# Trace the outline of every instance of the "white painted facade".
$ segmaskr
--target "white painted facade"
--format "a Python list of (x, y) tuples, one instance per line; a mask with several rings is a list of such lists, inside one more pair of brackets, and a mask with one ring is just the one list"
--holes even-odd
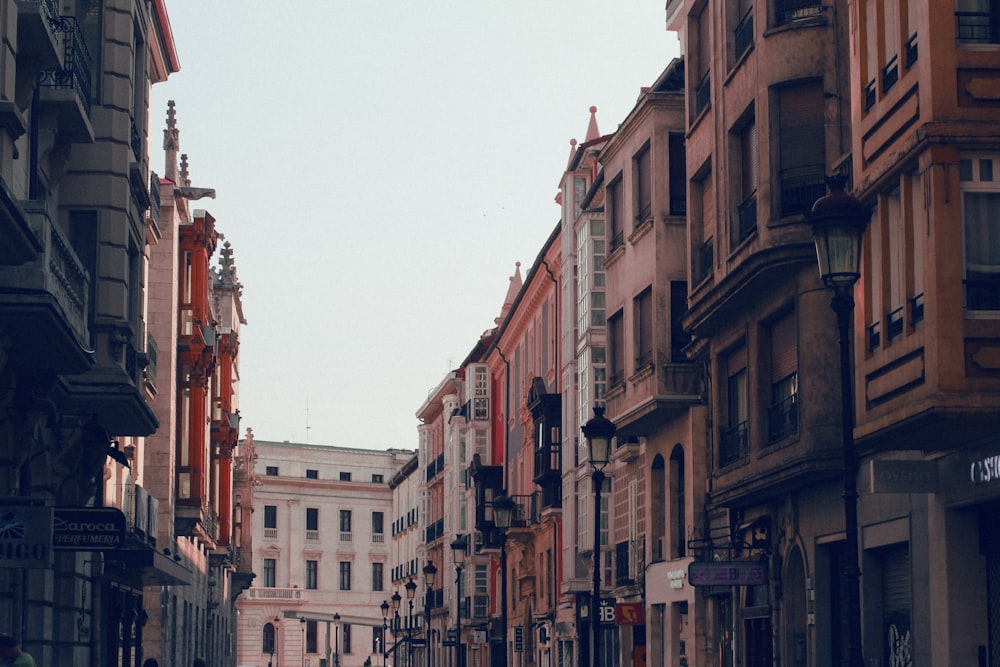
[(257, 440), (253, 505), (253, 561), (256, 578), (238, 601), (238, 664), (242, 666), (361, 667), (369, 657), (373, 664), (381, 664), (382, 601), (391, 597), (392, 543), (394, 512), (390, 479), (414, 454), (405, 450), (373, 450)]

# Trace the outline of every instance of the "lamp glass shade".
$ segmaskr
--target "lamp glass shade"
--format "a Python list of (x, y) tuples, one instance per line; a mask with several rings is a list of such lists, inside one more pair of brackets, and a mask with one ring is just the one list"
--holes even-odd
[(610, 460), (611, 441), (616, 431), (616, 425), (604, 416), (604, 407), (598, 406), (593, 408), (595, 416), (582, 426), (582, 431), (587, 443), (591, 466), (602, 469)]
[(454, 563), (460, 566), (464, 564), (467, 554), (467, 540), (466, 536), (462, 534), (458, 534), (454, 540), (450, 544)]
[(383, 602), (380, 606), (381, 611), (384, 619), (388, 617), (388, 614), (390, 606), (386, 600), (383, 600)]
[(422, 571), (423, 571), (426, 587), (432, 590), (436, 578), (437, 568), (429, 560)]
[(861, 243), (864, 229), (852, 224), (843, 225), (826, 224), (814, 226), (814, 236), (820, 275), (826, 285), (836, 290), (850, 289), (858, 280), (860, 275)]
[(406, 598), (411, 601), (414, 598), (417, 586), (411, 577), (407, 582), (404, 587), (406, 592)]
[(502, 530), (506, 530), (510, 528), (516, 503), (509, 496), (502, 494), (494, 499), (492, 505), (494, 522), (497, 527)]
[(391, 597), (392, 607), (394, 610), (398, 610), (400, 607), (401, 599), (402, 599), (397, 590)]

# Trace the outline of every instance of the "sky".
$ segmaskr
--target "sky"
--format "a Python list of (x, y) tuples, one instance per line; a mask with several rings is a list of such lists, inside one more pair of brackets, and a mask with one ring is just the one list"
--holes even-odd
[(191, 206), (208, 210), (234, 251), (246, 320), (240, 339), (240, 413), (256, 439), (377, 449), (418, 447), (416, 411), (450, 370), (458, 366), (499, 314), (517, 261), (525, 274), (560, 219), (555, 198), (573, 138), (583, 142), (593, 105), (601, 134), (613, 133), (634, 106), (642, 86), (649, 86), (679, 52), (677, 37), (665, 31), (665, 0), (295, 0), (286, 4), (260, 0), (166, 0), (181, 70), (153, 88), (150, 131), (153, 170), (164, 173), (161, 140), (168, 100), (175, 100), (181, 153), (187, 153), (192, 186), (217, 189), (217, 199), (201, 199)]

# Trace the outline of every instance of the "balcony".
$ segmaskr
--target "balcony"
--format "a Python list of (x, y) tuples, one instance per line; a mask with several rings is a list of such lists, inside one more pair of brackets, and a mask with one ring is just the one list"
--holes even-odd
[(278, 540), (278, 528), (269, 528), (265, 527), (264, 529), (263, 536), (265, 540)]
[(719, 467), (724, 467), (746, 459), (748, 455), (748, 435), (747, 422), (744, 421), (731, 427), (722, 429), (720, 433), (719, 446)]
[(1000, 43), (1000, 11), (988, 11), (986, 12), (955, 12), (955, 30), (958, 43), (987, 44)]
[(713, 271), (714, 257), (714, 249), (713, 240), (709, 239), (700, 245), (697, 249), (697, 264), (692, 267), (692, 281), (694, 285), (698, 285), (712, 275)]
[(662, 423), (662, 419), (687, 409), (691, 405), (699, 403), (703, 400), (704, 384), (703, 368), (700, 364), (686, 363), (667, 363), (652, 366), (630, 378), (624, 385), (626, 391), (611, 393), (607, 397), (607, 416), (618, 425), (617, 434), (621, 437), (648, 435), (651, 429)]
[(707, 107), (710, 101), (711, 80), (710, 76), (710, 72), (706, 72), (702, 78), (697, 84), (694, 91), (694, 99), (695, 103), (694, 110), (694, 117), (698, 117)]
[[(43, 202), (28, 201), (12, 210), (24, 213), (30, 242), (40, 247), (40, 252), (30, 261), (11, 266), (0, 265), (0, 282), (4, 287), (0, 292), (0, 321), (4, 322), (5, 334), (13, 340), (17, 356), (11, 359), (20, 367), (50, 369), (59, 374), (83, 373), (92, 366), (91, 354), (85, 351), (90, 347), (89, 314), (90, 277), (61, 228), (50, 217)], [(0, 198), (8, 193), (3, 189)]]
[(244, 594), (244, 599), (250, 601), (303, 601), (303, 589), (294, 588), (250, 587)]
[(60, 66), (60, 46), (53, 27), (59, 20), (57, 3), (53, 0), (16, 0), (18, 22), (17, 31), (18, 57), (33, 60), (39, 63), (42, 68), (55, 68)]
[(54, 29), (62, 50), (61, 64), (55, 68), (39, 70), (39, 93), (43, 109), (55, 111), (57, 115), (58, 133), (65, 139), (72, 142), (89, 143), (94, 142), (94, 132), (90, 120), (92, 85), (91, 80), (92, 60), (78, 23), (74, 17), (61, 17), (54, 24)]
[(822, 16), (822, 3), (818, 0), (775, 0), (775, 20), (777, 25), (782, 25), (795, 20)]
[(798, 417), (797, 396), (793, 394), (770, 407), (767, 412), (768, 422), (768, 444), (774, 444), (798, 433)]
[(781, 170), (779, 174), (781, 203), (781, 216), (788, 216), (802, 214), (811, 210), (813, 203), (826, 194), (825, 175), (825, 168), (823, 164), (815, 164)]
[(740, 203), (737, 209), (737, 223), (736, 232), (733, 241), (737, 245), (748, 239), (757, 229), (757, 211), (756, 192), (752, 192), (744, 201)]
[[(177, 536), (186, 536), (195, 537), (203, 541), (210, 549), (214, 549), (219, 538), (219, 516), (210, 508), (204, 508), (194, 504), (187, 504), (179, 499), (175, 509), (175, 532)], [(197, 499), (193, 499), (194, 503), (201, 502)]]

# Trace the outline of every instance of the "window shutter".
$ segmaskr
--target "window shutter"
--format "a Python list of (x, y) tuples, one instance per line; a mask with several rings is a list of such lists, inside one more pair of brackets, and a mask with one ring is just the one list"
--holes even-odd
[(776, 320), (771, 329), (771, 382), (775, 383), (793, 374), (797, 368), (797, 342), (794, 313), (789, 313)]
[(780, 157), (782, 170), (825, 163), (825, 130), (821, 81), (781, 88), (779, 99), (779, 115), (778, 124), (781, 140)]

